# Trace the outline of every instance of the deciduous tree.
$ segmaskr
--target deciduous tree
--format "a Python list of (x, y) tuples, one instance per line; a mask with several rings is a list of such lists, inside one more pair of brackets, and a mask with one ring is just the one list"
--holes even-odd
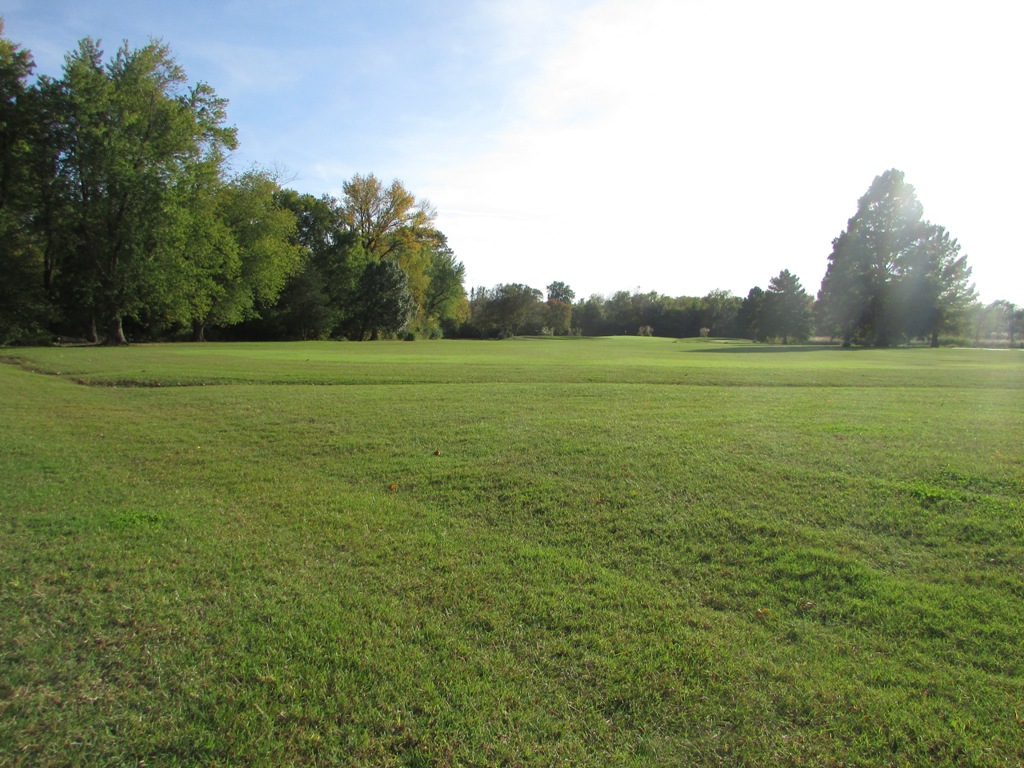
[(742, 301), (727, 290), (717, 289), (712, 291), (700, 299), (700, 311), (702, 327), (707, 328), (710, 335), (717, 336), (730, 336), (735, 329), (736, 317)]
[(606, 335), (605, 300), (601, 295), (593, 294), (589, 298), (580, 301), (573, 307), (573, 321), (582, 334), (590, 336)]
[(343, 307), (350, 303), (358, 277), (365, 266), (365, 261), (355, 269), (347, 262), (346, 246), (354, 240), (344, 229), (339, 201), (327, 195), (318, 197), (283, 188), (276, 196), (278, 204), (292, 212), (298, 225), (292, 240), (301, 250), (302, 267), (288, 279), (276, 305), (261, 312), (262, 323), (257, 323), (257, 334), (263, 338), (311, 339), (328, 338), (341, 324)]
[(546, 333), (553, 335), (568, 335), (572, 329), (572, 320), (573, 310), (570, 304), (550, 298), (543, 306), (542, 319), (542, 325)]
[(31, 53), (3, 37), (3, 19), (0, 17), (0, 274), (0, 344), (37, 338), (41, 335), (49, 313), (43, 289), (43, 262), (45, 243), (34, 224), (38, 223), (40, 182), (35, 161), (35, 150), (42, 138), (40, 105), (28, 83), (34, 67)]
[(106, 323), (109, 343), (124, 343), (123, 320), (128, 317), (140, 318), (154, 306), (176, 303), (161, 293), (183, 285), (173, 273), (183, 266), (169, 243), (179, 236), (180, 218), (166, 213), (182, 201), (174, 186), (195, 164), (224, 158), (225, 151), (235, 147), (235, 130), (224, 125), (224, 103), (206, 83), (187, 88), (185, 74), (164, 44), (156, 40), (134, 51), (125, 44), (105, 66), (98, 43), (87, 38), (67, 57), (60, 87), (63, 110), (59, 132), (63, 141), (55, 171), (66, 214), (61, 223), (67, 256), (60, 279), (74, 285), (74, 294), (91, 314)]
[(440, 238), (437, 245), (431, 250), (430, 261), (426, 273), (428, 284), (422, 307), (423, 314), (429, 323), (436, 323), (445, 326), (468, 318), (468, 303), (464, 285), (465, 275), (465, 268), (448, 245), (447, 239), (439, 232)]
[(364, 176), (358, 174), (343, 184), (342, 208), (345, 224), (356, 234), (363, 249), (369, 254), (379, 259), (386, 257), (402, 244), (397, 235), (404, 227), (427, 228), (437, 215), (428, 201), (417, 201), (415, 197), (399, 180), (395, 180), (387, 187), (372, 174)]
[(1009, 345), (1013, 347), (1015, 343), (1015, 339), (1017, 332), (1019, 332), (1024, 324), (1024, 308), (1019, 307), (1011, 302), (1004, 300), (998, 300), (990, 305), (996, 316), (1001, 318), (1002, 322), (1002, 326), (1006, 331)]
[(566, 283), (559, 281), (554, 281), (546, 287), (548, 301), (557, 301), (562, 303), (571, 305), (575, 299), (575, 293)]
[(210, 279), (200, 289), (204, 293), (203, 300), (194, 302), (201, 309), (191, 317), (194, 341), (203, 341), (206, 325), (228, 326), (256, 316), (259, 306), (270, 306), (277, 300), (289, 277), (301, 268), (301, 249), (294, 241), (297, 219), (290, 210), (278, 203), (279, 185), (270, 173), (258, 170), (251, 170), (238, 176), (219, 190), (217, 216), (224, 243), (225, 258), (219, 269), (209, 275)]

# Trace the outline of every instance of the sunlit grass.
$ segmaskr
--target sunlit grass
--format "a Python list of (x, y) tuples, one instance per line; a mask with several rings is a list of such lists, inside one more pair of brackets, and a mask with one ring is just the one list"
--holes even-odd
[(900, 386), (1019, 386), (1021, 356), (1012, 350), (940, 349), (889, 350), (759, 345), (737, 340), (611, 337), (607, 338), (527, 338), (498, 342), (463, 341), (354, 343), (322, 342), (140, 345), (111, 349), (99, 347), (15, 349), (4, 351), (4, 360), (19, 359), (24, 367), (90, 384), (166, 386), (235, 383), (366, 384), (485, 383), (662, 383), (724, 385), (875, 386), (896, 383)]
[(0, 762), (15, 765), (194, 764), (488, 765), (877, 764), (1014, 765), (1024, 760), (1024, 466), (1024, 356), (972, 350), (792, 350), (664, 340), (612, 339), (419, 344), (173, 345), (110, 350), (11, 350), (26, 368), (0, 366), (3, 484), (0, 495)]

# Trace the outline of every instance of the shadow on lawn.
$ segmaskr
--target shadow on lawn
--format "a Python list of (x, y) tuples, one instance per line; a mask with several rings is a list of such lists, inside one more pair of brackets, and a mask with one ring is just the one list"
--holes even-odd
[(688, 352), (700, 353), (763, 354), (790, 353), (802, 353), (817, 352), (821, 353), (850, 352), (856, 351), (862, 348), (854, 347), (844, 347), (837, 345), (733, 345), (711, 346), (688, 350)]

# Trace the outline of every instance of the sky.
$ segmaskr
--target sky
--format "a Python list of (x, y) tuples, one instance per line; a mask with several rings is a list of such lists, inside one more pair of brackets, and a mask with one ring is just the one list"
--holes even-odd
[(580, 298), (624, 290), (697, 297), (719, 288), (741, 296), (788, 268), (813, 295), (820, 287), (832, 245), (876, 175), (897, 167), (914, 187), (928, 219), (947, 228), (966, 253), (981, 300), (1024, 302), (1024, 248), (1014, 226), (1024, 207), (1024, 108), (1022, 101), (1024, 5), (1003, 0), (773, 0), (308, 0), (301, 4), (280, 0), (0, 0), (6, 36), (33, 52), (38, 73), (59, 77), (65, 54), (86, 36), (100, 39), (109, 57), (126, 39), (132, 48), (162, 38), (193, 82), (206, 81), (229, 102), (228, 121), (238, 128), (240, 147), (231, 161), (238, 171), (256, 164), (278, 172), (286, 186), (308, 193), (340, 196), (342, 183), (357, 173), (398, 180), (438, 209), (437, 225), (467, 270), (467, 287), (520, 282), (542, 290), (553, 281), (567, 282)]

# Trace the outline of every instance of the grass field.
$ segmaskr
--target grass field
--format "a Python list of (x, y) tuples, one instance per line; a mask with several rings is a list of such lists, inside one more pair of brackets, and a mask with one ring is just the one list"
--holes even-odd
[(1024, 759), (1024, 352), (976, 350), (855, 350), (768, 347), (710, 340), (615, 338), (480, 342), (228, 344), (0, 350), (0, 550), (0, 765), (588, 766), (593, 765), (1020, 766)]

